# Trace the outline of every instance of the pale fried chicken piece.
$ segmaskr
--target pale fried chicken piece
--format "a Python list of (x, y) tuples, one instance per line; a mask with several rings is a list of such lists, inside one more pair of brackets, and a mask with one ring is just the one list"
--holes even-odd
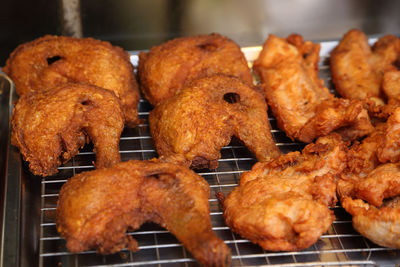
[(176, 92), (189, 85), (192, 80), (219, 73), (238, 77), (251, 86), (253, 78), (244, 55), (237, 44), (230, 39), (219, 34), (214, 33), (204, 35), (176, 38), (160, 45), (152, 47), (149, 52), (143, 52), (139, 54), (139, 61), (138, 72), (141, 88), (145, 98), (154, 106), (174, 95)]
[(388, 35), (381, 38), (371, 48), (368, 42), (367, 36), (359, 30), (353, 29), (346, 33), (336, 48), (332, 51), (330, 60), (333, 84), (334, 83), (337, 91), (344, 97), (350, 99), (357, 99), (364, 100), (369, 99), (377, 105), (385, 105), (385, 97), (381, 89), (384, 73), (396, 69), (394, 64), (398, 57), (400, 50), (400, 39), (392, 35)]
[(228, 266), (230, 261), (230, 251), (223, 241), (216, 236), (212, 229), (209, 214), (209, 186), (204, 179), (189, 169), (169, 163), (163, 163), (156, 160), (142, 161), (130, 161), (117, 164), (109, 168), (81, 173), (69, 179), (60, 192), (57, 209), (56, 223), (58, 232), (67, 240), (67, 248), (72, 252), (80, 252), (93, 248), (103, 255), (117, 252), (127, 246), (132, 251), (138, 250), (138, 245), (131, 235), (126, 235), (126, 230), (137, 230), (144, 222), (154, 222), (164, 227), (174, 235), (199, 262), (207, 266)]
[(319, 45), (308, 41), (304, 42), (300, 35), (291, 35), (286, 39), (270, 35), (264, 45), (259, 57), (254, 63), (254, 71), (260, 75), (267, 102), (276, 118), (279, 126), (291, 139), (297, 139), (304, 142), (311, 142), (317, 137), (326, 135), (340, 128), (339, 133), (350, 140), (366, 135), (373, 130), (367, 113), (363, 111), (362, 103), (357, 100), (348, 100), (335, 98), (324, 85), (322, 80), (318, 78)]
[(398, 198), (387, 202), (384, 206), (378, 208), (365, 202), (360, 199), (353, 199), (349, 197), (345, 197), (342, 201), (342, 205), (353, 217), (352, 222), (355, 229), (360, 233), (375, 243), (382, 246), (396, 248), (400, 248), (400, 201)]
[(92, 85), (72, 83), (63, 85), (46, 91), (38, 91), (27, 93), (21, 96), (14, 108), (12, 118), (12, 144), (18, 147), (24, 159), (29, 162), (29, 169), (36, 175), (47, 176), (57, 173), (57, 166), (68, 161), (77, 154), (79, 149), (90, 139), (93, 143), (96, 156), (95, 167), (100, 168), (108, 167), (120, 161), (119, 146), (119, 139), (124, 126), (124, 117), (120, 101), (113, 92)]
[(190, 85), (179, 92), (175, 95), (156, 106), (149, 116), (150, 131), (159, 156), (171, 162), (178, 162), (192, 168), (217, 168), (220, 155), (220, 150), (223, 146), (228, 145), (233, 135), (239, 138), (255, 155), (259, 161), (265, 161), (281, 155), (271, 135), (267, 112), (267, 106), (262, 94), (257, 91), (237, 78), (219, 74), (196, 80)]
[(129, 54), (119, 47), (110, 45), (110, 43), (90, 38), (76, 38), (64, 36), (55, 36), (47, 35), (32, 41), (22, 44), (13, 51), (7, 61), (3, 71), (11, 77), (15, 84), (17, 94), (22, 95), (28, 92), (35, 91), (46, 90), (67, 83), (75, 82), (86, 83), (94, 85), (113, 91), (120, 100), (125, 114), (126, 122), (128, 126), (135, 126), (139, 123), (137, 106), (139, 101), (139, 91)]
[(297, 152), (292, 152), (269, 162), (255, 164), (251, 171), (245, 173), (241, 176), (240, 185), (231, 192), (223, 202), (224, 216), (227, 225), (235, 232), (255, 243), (259, 244), (263, 249), (276, 251), (285, 250), (299, 250), (304, 249), (315, 243), (320, 236), (325, 232), (334, 220), (333, 212), (328, 208), (336, 203), (336, 190), (335, 177), (346, 167), (346, 146), (338, 134), (332, 134), (326, 137), (319, 138), (316, 143), (307, 145), (301, 154)]

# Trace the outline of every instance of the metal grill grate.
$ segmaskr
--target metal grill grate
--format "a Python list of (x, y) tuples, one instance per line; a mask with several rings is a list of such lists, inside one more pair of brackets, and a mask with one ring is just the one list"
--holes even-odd
[[(255, 162), (251, 153), (237, 140), (233, 139), (230, 145), (222, 149), (218, 170), (202, 170), (198, 172), (209, 184), (211, 188), (210, 205), (212, 225), (217, 235), (223, 239), (230, 248), (232, 253), (232, 266), (256, 266), (260, 265), (293, 266), (393, 266), (400, 261), (399, 251), (392, 249), (379, 247), (361, 236), (351, 227), (351, 218), (339, 205), (333, 208), (336, 219), (328, 231), (320, 238), (318, 242), (306, 250), (295, 252), (274, 252), (266, 251), (230, 231), (223, 221), (222, 212), (214, 194), (220, 191), (227, 194), (237, 185), (242, 172), (250, 169)], [(155, 224), (145, 224), (137, 231), (128, 233), (138, 241), (140, 250), (134, 253), (127, 250), (123, 250), (117, 254), (106, 256), (97, 255), (95, 251), (89, 251), (77, 254), (72, 254), (66, 250), (65, 241), (58, 235), (55, 224), (55, 212), (59, 190), (68, 178), (80, 172), (93, 169), (94, 154), (91, 147), (87, 145), (72, 161), (61, 167), (58, 175), (43, 179), (41, 185), (41, 200), (39, 262), (39, 266), (197, 266), (197, 263), (172, 234)], [(142, 160), (152, 158), (157, 156), (152, 143), (148, 124), (144, 123), (133, 129), (125, 129), (121, 137), (120, 148), (121, 155), (123, 160), (136, 159)], [(281, 150), (287, 152), (302, 149), (304, 145), (300, 143), (294, 143), (281, 131), (277, 129), (275, 118), (270, 117), (272, 132)], [(320, 76), (324, 79), (328, 88), (333, 88), (331, 82), (327, 56), (336, 42), (323, 42), (321, 52)], [(260, 51), (260, 47), (243, 48), (250, 65)], [(139, 113), (140, 117), (147, 119), (151, 107), (146, 101), (141, 100), (139, 106)], [(137, 65), (137, 53), (132, 53), (132, 64)]]

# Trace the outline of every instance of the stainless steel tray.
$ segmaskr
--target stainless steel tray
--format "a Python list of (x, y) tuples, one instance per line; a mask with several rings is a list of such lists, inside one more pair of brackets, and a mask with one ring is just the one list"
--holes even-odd
[[(7, 127), (6, 145), (1, 147), (0, 153), (5, 157), (5, 181), (2, 241), (2, 266), (196, 266), (197, 262), (191, 256), (169, 232), (155, 224), (145, 224), (137, 231), (128, 233), (138, 240), (140, 250), (135, 253), (124, 250), (117, 254), (106, 256), (97, 255), (94, 250), (73, 255), (65, 249), (65, 241), (57, 234), (54, 218), (58, 192), (67, 179), (77, 173), (93, 169), (92, 162), (94, 156), (91, 145), (86, 146), (73, 160), (59, 168), (59, 175), (45, 178), (36, 177), (30, 174), (17, 149), (10, 145), (9, 117), (11, 114), (12, 104), (16, 99), (13, 85), (8, 83), (7, 79), (1, 76), (0, 83), (2, 92), (1, 99), (7, 106), (2, 105), (1, 123)], [(274, 252), (266, 251), (230, 231), (223, 221), (222, 211), (214, 194), (219, 191), (227, 194), (237, 185), (242, 172), (250, 169), (255, 162), (253, 155), (237, 140), (233, 139), (229, 146), (223, 147), (218, 169), (198, 171), (210, 184), (211, 194), (209, 199), (213, 229), (226, 243), (232, 250), (232, 266), (254, 266), (265, 265), (288, 266), (394, 266), (400, 262), (400, 254), (398, 250), (378, 246), (361, 236), (352, 228), (350, 216), (339, 206), (332, 208), (337, 218), (329, 229), (316, 244), (305, 250), (296, 252)], [(153, 146), (148, 124), (147, 122), (132, 129), (125, 129), (121, 137), (120, 148), (122, 159), (149, 159), (157, 156)], [(273, 134), (279, 147), (283, 152), (287, 152), (301, 149), (305, 144), (292, 142), (284, 133), (277, 128), (275, 119), (271, 115), (270, 120)], [(330, 51), (338, 42), (322, 42), (320, 69), (320, 75), (325, 81), (328, 88), (332, 88), (328, 63)], [(260, 47), (242, 48), (250, 65), (260, 52)], [(147, 119), (151, 107), (145, 100), (141, 100), (139, 106), (139, 116)], [(131, 62), (137, 67), (137, 52), (131, 52)]]

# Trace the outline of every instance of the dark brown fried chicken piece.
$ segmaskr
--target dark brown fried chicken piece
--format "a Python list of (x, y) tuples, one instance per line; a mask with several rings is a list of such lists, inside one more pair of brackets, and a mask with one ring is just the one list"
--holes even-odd
[(351, 140), (365, 135), (373, 130), (367, 112), (363, 110), (362, 102), (357, 100), (350, 100), (335, 98), (323, 84), (323, 80), (318, 79), (318, 67), (320, 44), (314, 44), (309, 41), (304, 42), (300, 35), (291, 35), (286, 39), (270, 35), (253, 67), (256, 73), (260, 76), (268, 104), (276, 118), (279, 126), (291, 139), (296, 139), (308, 143), (313, 141), (317, 137), (326, 135), (335, 130), (345, 138)]
[(135, 126), (139, 123), (137, 106), (139, 101), (139, 91), (137, 83), (130, 60), (129, 54), (119, 47), (110, 45), (110, 43), (89, 38), (75, 38), (63, 36), (52, 36), (48, 35), (19, 46), (12, 52), (3, 69), (3, 71), (11, 77), (15, 84), (17, 93), (21, 95), (31, 91), (35, 91), (46, 90), (67, 83), (75, 82), (86, 83), (94, 85), (113, 91), (120, 100), (125, 114), (126, 122), (128, 126)]
[(200, 263), (209, 266), (228, 266), (230, 261), (230, 251), (223, 241), (216, 236), (212, 230), (209, 214), (209, 188), (206, 181), (189, 169), (169, 163), (163, 163), (155, 160), (145, 161), (131, 161), (123, 162), (106, 169), (85, 172), (72, 177), (61, 189), (58, 202), (56, 221), (57, 229), (67, 242), (67, 248), (72, 252), (80, 252), (93, 248), (103, 255), (117, 252), (127, 246), (129, 250), (138, 251), (138, 245), (131, 235), (126, 235), (126, 231), (138, 229), (144, 222), (154, 222), (162, 226), (175, 235)]
[(332, 51), (330, 60), (333, 84), (334, 83), (337, 91), (344, 97), (350, 99), (370, 100), (376, 105), (385, 105), (385, 94), (382, 90), (382, 82), (385, 72), (396, 70), (394, 64), (398, 58), (400, 51), (400, 39), (393, 35), (387, 35), (380, 38), (371, 48), (368, 42), (367, 36), (359, 30), (353, 29), (346, 33), (336, 48)]
[(238, 45), (228, 38), (215, 33), (212, 34), (177, 38), (169, 41), (159, 46), (155, 46), (147, 53), (140, 53), (138, 72), (142, 91), (146, 99), (154, 106), (172, 96), (178, 91), (188, 85), (192, 80), (219, 73), (238, 77), (248, 84), (252, 84), (253, 78), (245, 58)]
[(57, 167), (66, 162), (76, 155), (81, 147), (90, 139), (93, 143), (96, 156), (96, 168), (102, 168), (110, 166), (120, 161), (119, 146), (119, 139), (124, 126), (124, 117), (120, 102), (113, 92), (92, 85), (72, 83), (63, 85), (46, 91), (38, 91), (27, 93), (20, 97), (14, 109), (12, 117), (12, 144), (18, 147), (24, 159), (29, 162), (29, 169), (36, 175), (47, 176), (57, 173)]
[(189, 86), (183, 89), (179, 93), (156, 106), (149, 116), (150, 129), (158, 154), (168, 161), (180, 163), (188, 167), (197, 168), (217, 168), (220, 155), (220, 150), (223, 146), (228, 145), (233, 135), (239, 138), (255, 155), (259, 161), (264, 161), (281, 155), (271, 135), (267, 112), (267, 106), (262, 95), (252, 87), (244, 83), (240, 79), (223, 75), (214, 75), (196, 80)]
[(336, 203), (336, 189), (335, 178), (346, 166), (346, 147), (339, 134), (332, 134), (328, 136), (319, 138), (316, 143), (307, 145), (301, 154), (297, 152), (292, 152), (269, 162), (255, 164), (251, 171), (244, 173), (240, 180), (240, 185), (231, 192), (223, 202), (225, 222), (235, 232), (255, 243), (260, 245), (263, 249), (276, 251), (289, 250), (299, 250), (304, 249), (315, 243), (318, 239), (329, 227), (334, 219), (333, 212), (328, 208)]

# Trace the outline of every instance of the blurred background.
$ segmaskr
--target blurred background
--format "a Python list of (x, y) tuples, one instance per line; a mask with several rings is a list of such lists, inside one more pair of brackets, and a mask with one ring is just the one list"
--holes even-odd
[(285, 36), (291, 33), (300, 33), (307, 39), (319, 41), (339, 38), (351, 28), (358, 28), (370, 35), (400, 34), (400, 1), (393, 0), (254, 0), (107, 0), (14, 0), (4, 1), (0, 11), (0, 66), (3, 66), (10, 52), (19, 44), (47, 34), (69, 35), (89, 37), (106, 40), (127, 50), (144, 50), (174, 37), (217, 32), (229, 37), (242, 46), (261, 45), (270, 33)]

